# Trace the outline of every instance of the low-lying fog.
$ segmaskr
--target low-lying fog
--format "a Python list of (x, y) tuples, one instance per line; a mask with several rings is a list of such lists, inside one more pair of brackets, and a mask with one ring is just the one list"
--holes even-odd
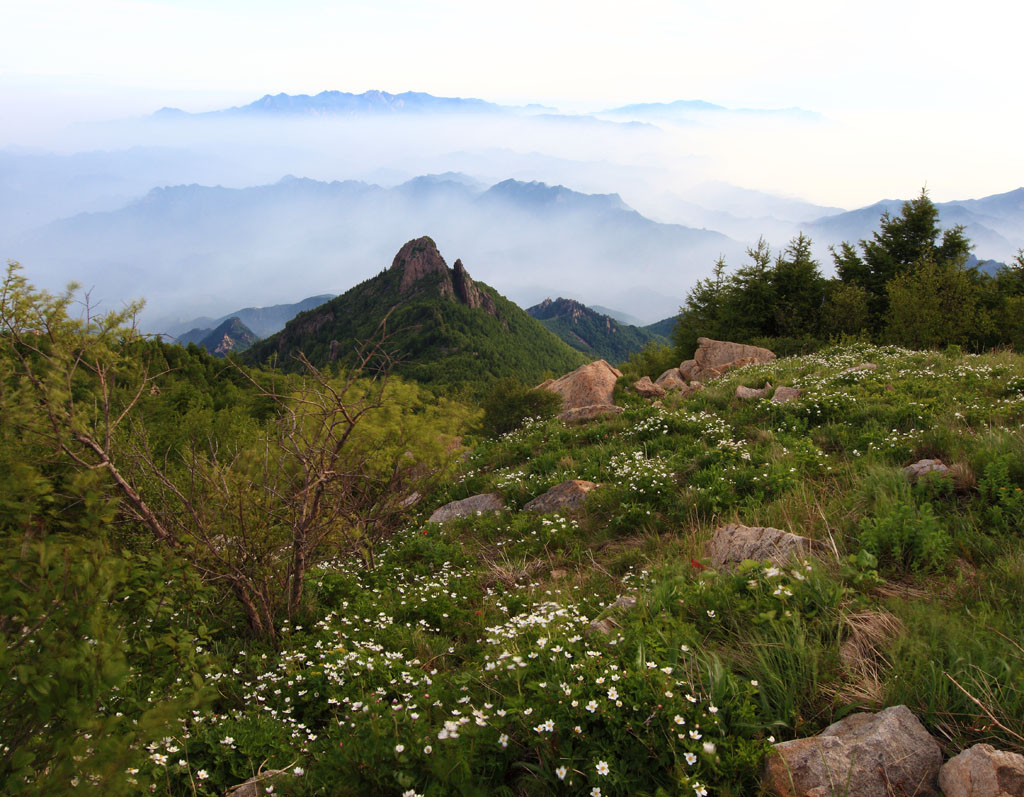
[[(886, 198), (911, 198), (927, 183), (935, 201), (963, 199), (1017, 188), (1012, 182), (994, 188), (982, 181), (1008, 134), (994, 129), (989, 147), (971, 146), (964, 121), (963, 149), (952, 157), (929, 146), (927, 137), (901, 127), (897, 117), (836, 119), (796, 110), (773, 112), (640, 108), (588, 116), (563, 116), (552, 109), (338, 117), (265, 118), (256, 113), (192, 116), (170, 113), (111, 122), (81, 124), (0, 150), (0, 256), (22, 262), (31, 281), (54, 291), (77, 279), (108, 307), (140, 295), (149, 301), (148, 324), (203, 314), (215, 316), (242, 306), (296, 301), (308, 295), (343, 291), (387, 266), (403, 241), (424, 234), (433, 236), (449, 262), (461, 257), (470, 273), (524, 306), (557, 294), (611, 307), (652, 322), (675, 312), (693, 282), (707, 275), (719, 254), (739, 266), (745, 248), (762, 235), (778, 248), (800, 229), (809, 231), (828, 272), (827, 244), (868, 234), (873, 221), (836, 214)], [(968, 211), (958, 206), (942, 212), (949, 223), (967, 223), (983, 258), (1007, 259), (1024, 243), (1024, 211), (1019, 197)], [(535, 180), (570, 191), (525, 185)]]

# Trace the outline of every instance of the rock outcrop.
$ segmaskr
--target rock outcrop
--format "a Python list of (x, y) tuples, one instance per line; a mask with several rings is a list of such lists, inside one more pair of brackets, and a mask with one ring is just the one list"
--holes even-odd
[(724, 341), (719, 341), (701, 337), (698, 341), (698, 347), (692, 360), (687, 360), (680, 364), (679, 371), (681, 378), (687, 381), (697, 380), (706, 381), (717, 378), (734, 369), (748, 365), (770, 362), (776, 359), (775, 354), (766, 348)]
[(942, 756), (940, 745), (905, 706), (894, 706), (875, 714), (865, 713), (853, 714), (830, 726), (817, 736), (776, 744), (766, 763), (765, 785), (770, 792), (781, 797), (838, 797), (847, 795), (859, 797), (921, 797), (934, 794)]
[(392, 269), (401, 271), (400, 291), (403, 295), (409, 293), (418, 282), (431, 275), (437, 274), (441, 276), (439, 289), (442, 296), (454, 297), (455, 293), (448, 267), (432, 239), (427, 236), (406, 242), (400, 249), (393, 260)]
[(976, 744), (947, 761), (939, 771), (938, 782), (945, 797), (1024, 797), (1024, 755), (998, 750), (987, 744)]
[(471, 308), (480, 309), (493, 316), (498, 315), (494, 301), (491, 296), (477, 287), (463, 266), (461, 259), (457, 259), (454, 265), (452, 273), (452, 282), (455, 297), (464, 304)]
[(663, 397), (666, 393), (666, 389), (662, 386), (653, 382), (649, 376), (644, 376), (633, 384), (634, 390), (643, 397), (650, 398)]
[(468, 498), (451, 502), (435, 510), (430, 517), (428, 522), (435, 523), (443, 523), (454, 519), (476, 515), (485, 512), (497, 512), (504, 511), (506, 507), (500, 495), (493, 493), (474, 495)]
[(713, 567), (730, 567), (748, 559), (758, 561), (770, 561), (778, 565), (787, 564), (792, 556), (819, 550), (824, 547), (822, 543), (778, 529), (767, 527), (750, 527), (738, 524), (731, 524), (717, 528), (707, 546), (707, 552)]
[(558, 379), (545, 381), (537, 388), (553, 392), (562, 397), (562, 413), (558, 416), (566, 420), (578, 420), (621, 411), (613, 402), (614, 385), (623, 374), (602, 359), (580, 367)]
[(599, 485), (593, 482), (582, 480), (568, 480), (552, 487), (541, 495), (533, 499), (523, 506), (523, 511), (541, 513), (575, 510), (581, 506), (587, 494), (598, 487)]

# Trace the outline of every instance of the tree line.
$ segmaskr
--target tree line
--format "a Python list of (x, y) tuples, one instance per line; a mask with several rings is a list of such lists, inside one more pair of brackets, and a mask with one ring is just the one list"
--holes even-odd
[(690, 358), (700, 336), (768, 345), (780, 354), (805, 352), (847, 335), (919, 349), (957, 345), (975, 351), (1002, 345), (1024, 347), (1024, 252), (992, 275), (969, 263), (972, 245), (961, 226), (940, 230), (938, 210), (923, 190), (919, 197), (905, 203), (897, 216), (886, 212), (871, 239), (830, 248), (837, 276), (826, 279), (812, 253), (812, 241), (802, 233), (775, 255), (763, 238), (748, 251), (749, 263), (731, 271), (723, 259), (717, 260), (711, 276), (699, 281), (687, 295), (674, 329), (672, 360)]

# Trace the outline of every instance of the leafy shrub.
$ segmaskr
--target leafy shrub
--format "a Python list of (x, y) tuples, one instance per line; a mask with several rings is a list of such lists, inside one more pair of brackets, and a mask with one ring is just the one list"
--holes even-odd
[(904, 500), (896, 499), (875, 516), (863, 518), (859, 524), (860, 541), (864, 548), (883, 561), (888, 561), (891, 566), (903, 569), (931, 571), (941, 569), (944, 565), (951, 546), (951, 538), (929, 503), (924, 503), (919, 506)]
[(489, 395), (483, 403), (484, 416), (481, 423), (484, 433), (495, 436), (515, 430), (528, 418), (549, 418), (560, 410), (562, 398), (552, 392), (527, 387), (514, 378), (503, 378), (495, 384)]

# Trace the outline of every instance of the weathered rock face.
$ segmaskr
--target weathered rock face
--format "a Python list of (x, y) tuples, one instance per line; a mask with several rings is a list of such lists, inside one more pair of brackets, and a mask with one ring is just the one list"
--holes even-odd
[(950, 469), (938, 459), (923, 459), (908, 466), (903, 469), (906, 476), (911, 482), (916, 482), (921, 476), (931, 473), (937, 473), (943, 476), (950, 476)]
[(708, 555), (714, 567), (727, 567), (735, 565), (747, 559), (758, 561), (768, 560), (779, 565), (787, 564), (792, 556), (823, 549), (823, 543), (770, 527), (749, 527), (737, 524), (731, 524), (716, 529), (708, 545)]
[(409, 241), (403, 245), (394, 258), (391, 268), (402, 272), (399, 292), (407, 294), (417, 282), (432, 274), (442, 275), (440, 290), (442, 296), (454, 297), (454, 289), (448, 267), (432, 239), (428, 237), (423, 237)]
[(615, 383), (622, 373), (603, 360), (598, 360), (581, 367), (557, 379), (544, 382), (537, 387), (553, 392), (562, 397), (562, 413), (559, 417), (569, 420), (568, 413), (586, 408), (603, 407), (614, 407), (613, 394)]
[(938, 782), (945, 797), (1024, 797), (1024, 755), (997, 750), (988, 744), (976, 744), (951, 759), (939, 771)]
[(458, 518), (470, 516), (486, 512), (497, 512), (504, 511), (506, 507), (501, 497), (494, 493), (472, 496), (468, 498), (451, 502), (435, 510), (427, 522), (436, 523), (443, 523)]
[(942, 754), (938, 743), (905, 706), (894, 706), (876, 714), (860, 713), (854, 714), (828, 727), (818, 736), (793, 740), (775, 745), (775, 751), (766, 762), (765, 785), (770, 792), (781, 797), (838, 797), (847, 795), (859, 797), (904, 797), (934, 795)]
[(596, 483), (583, 480), (568, 480), (552, 487), (543, 494), (531, 500), (523, 507), (523, 511), (542, 513), (571, 510), (577, 509), (583, 502), (587, 494), (598, 487)]
[(758, 399), (765, 398), (772, 392), (772, 385), (766, 382), (763, 388), (753, 388), (742, 386), (737, 387), (735, 393), (736, 398), (743, 399)]
[(457, 299), (471, 308), (480, 309), (493, 316), (497, 317), (498, 313), (494, 302), (491, 296), (476, 286), (464, 268), (461, 259), (457, 259), (453, 267), (452, 280), (454, 292)]
[(779, 404), (786, 403), (798, 398), (803, 394), (801, 389), (785, 386), (779, 386), (772, 397), (772, 402)]
[(718, 341), (701, 337), (698, 341), (698, 347), (692, 360), (684, 361), (679, 367), (680, 376), (686, 381), (697, 380), (706, 381), (717, 378), (732, 370), (746, 365), (770, 362), (776, 359), (774, 353), (764, 348), (724, 341)]
[(633, 384), (633, 388), (640, 395), (646, 398), (664, 397), (666, 389), (660, 385), (652, 382), (649, 376), (644, 376)]

